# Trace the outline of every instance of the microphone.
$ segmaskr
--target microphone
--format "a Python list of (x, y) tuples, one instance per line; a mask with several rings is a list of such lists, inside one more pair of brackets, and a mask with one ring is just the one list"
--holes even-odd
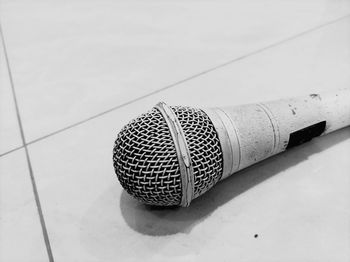
[(116, 139), (113, 151), (113, 163), (116, 174), (122, 187), (131, 195), (145, 204), (164, 206), (189, 206), (191, 201), (209, 190), (219, 181), (224, 179), (238, 171), (269, 157), (311, 140), (315, 137), (320, 136), (350, 125), (350, 89), (344, 89), (336, 92), (321, 94), (311, 94), (306, 96), (259, 103), (228, 107), (206, 108), (202, 109), (183, 106), (169, 106), (161, 102), (148, 112), (141, 115), (129, 123), (121, 130)]

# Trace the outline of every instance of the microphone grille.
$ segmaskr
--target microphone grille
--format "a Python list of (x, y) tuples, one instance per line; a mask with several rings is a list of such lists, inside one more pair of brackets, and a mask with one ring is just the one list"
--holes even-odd
[(177, 156), (173, 141), (167, 125), (161, 114), (157, 109), (154, 108), (147, 113), (141, 115), (125, 126), (119, 133), (115, 142), (113, 161), (115, 170), (118, 178), (121, 184), (126, 191), (142, 202), (153, 205), (177, 205), (180, 203), (182, 194), (181, 187), (181, 179)]
[[(181, 177), (177, 154), (171, 134), (166, 122), (158, 109), (155, 108), (133, 120), (121, 130), (117, 137), (114, 148), (113, 157), (115, 171), (120, 182), (127, 192), (142, 202), (147, 204), (169, 206), (181, 204), (182, 190)], [(223, 169), (223, 157), (219, 139), (216, 131), (210, 119), (202, 110), (189, 107), (178, 106), (170, 107), (175, 114), (183, 130), (188, 147), (193, 168), (194, 184), (194, 198), (204, 193), (219, 181), (221, 177)]]
[(209, 117), (200, 109), (181, 106), (173, 106), (172, 108), (180, 123), (186, 139), (189, 150), (193, 168), (194, 182), (194, 199), (204, 193), (219, 181), (221, 177), (223, 169), (223, 157), (219, 139), (216, 131)]

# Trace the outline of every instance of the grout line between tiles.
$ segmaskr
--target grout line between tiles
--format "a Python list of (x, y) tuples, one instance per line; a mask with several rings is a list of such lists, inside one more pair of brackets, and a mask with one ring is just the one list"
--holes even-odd
[(19, 109), (15, 89), (7, 51), (4, 36), (1, 25), (0, 23), (0, 35), (3, 47), (5, 60), (7, 66), (12, 94), (15, 106), (17, 119), (20, 130), (21, 137), (26, 157), (28, 167), (32, 186), (34, 196), (41, 226), (44, 240), (48, 256), (50, 262), (54, 262), (53, 256), (50, 243), (46, 226), (42, 210), (39, 196), (32, 167), (29, 153), (26, 142)]
[(23, 144), (22, 146), (19, 146), (14, 148), (10, 150), (0, 154), (0, 157), (4, 156), (18, 150), (23, 148)]
[[(94, 119), (128, 105), (148, 97), (166, 90), (179, 85), (183, 83), (194, 79), (206, 74), (234, 63), (244, 59), (263, 52), (298, 38), (310, 33), (318, 30), (345, 19), (349, 18), (350, 14), (346, 15), (338, 18), (319, 25), (306, 30), (261, 48), (237, 57), (228, 61), (200, 72), (178, 81), (168, 85), (144, 95), (131, 100), (125, 103), (118, 105), (94, 115), (60, 129), (38, 138), (30, 141), (24, 145), (30, 145), (55, 135), (80, 125)], [(0, 154), (0, 157), (17, 150), (23, 147), (23, 146), (11, 150), (4, 153)]]

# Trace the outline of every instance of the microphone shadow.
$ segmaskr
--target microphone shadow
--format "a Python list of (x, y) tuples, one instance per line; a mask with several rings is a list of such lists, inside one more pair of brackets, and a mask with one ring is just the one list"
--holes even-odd
[(142, 234), (153, 236), (162, 236), (180, 233), (190, 233), (193, 227), (200, 223), (219, 207), (232, 200), (260, 183), (305, 160), (310, 156), (320, 152), (350, 138), (350, 128), (348, 127), (325, 136), (316, 138), (309, 142), (300, 146), (291, 149), (281, 154), (274, 156), (234, 174), (230, 177), (220, 182), (202, 196), (192, 201), (190, 206), (186, 208), (180, 207), (165, 207), (147, 206), (137, 201), (127, 194), (125, 189), (121, 195), (120, 206), (122, 215), (126, 223), (134, 230)]

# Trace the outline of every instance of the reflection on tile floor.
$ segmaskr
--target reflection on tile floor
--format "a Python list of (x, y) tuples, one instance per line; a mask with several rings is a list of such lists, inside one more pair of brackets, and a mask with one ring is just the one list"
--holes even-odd
[[(348, 128), (318, 139), (242, 171), (219, 185), (185, 209), (152, 209), (139, 204), (123, 192), (114, 174), (111, 155), (114, 138), (123, 125), (161, 100), (174, 104), (209, 106), (238, 104), (348, 87), (350, 82), (350, 4), (346, 1), (324, 1), (299, 4), (274, 1), (263, 4), (227, 0), (211, 3), (198, 1), (161, 4), (156, 1), (150, 3), (95, 1), (50, 2), (33, 1), (29, 4), (20, 1), (1, 1), (1, 20), (26, 138), (30, 141), (141, 96), (150, 94), (142, 99), (28, 145), (29, 152), (55, 261), (211, 261), (215, 260), (278, 261), (346, 261), (350, 259), (350, 183), (349, 176), (350, 132)], [(22, 149), (0, 157), (0, 261), (48, 261), (30, 181), (25, 156)], [(1, 54), (0, 69), (1, 83), (0, 142), (1, 153), (21, 145), (6, 65)], [(246, 57), (157, 93), (151, 92), (248, 53)], [(261, 49), (294, 35), (299, 36), (265, 50)], [(13, 252), (15, 244), (23, 252)]]

